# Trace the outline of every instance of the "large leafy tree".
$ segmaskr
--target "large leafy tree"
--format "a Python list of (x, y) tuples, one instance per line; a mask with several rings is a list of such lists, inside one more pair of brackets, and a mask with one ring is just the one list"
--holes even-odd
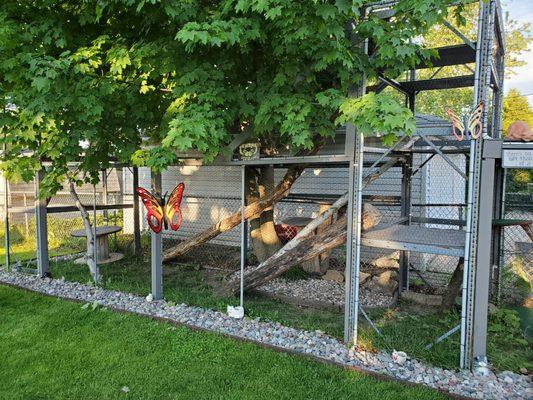
[[(424, 33), (447, 14), (447, 0), (398, 1), (396, 15), (388, 20), (362, 15), (366, 0), (296, 2), (285, 0), (194, 1), (144, 0), (40, 0), (15, 0), (0, 4), (0, 88), (7, 111), (3, 113), (2, 126), (8, 133), (8, 153), (3, 168), (26, 177), (42, 157), (54, 162), (47, 172), (46, 186), (53, 191), (64, 176), (69, 162), (81, 161), (78, 170), (97, 180), (96, 170), (111, 159), (141, 162), (160, 169), (177, 160), (174, 151), (198, 150), (211, 160), (236, 132), (246, 129), (269, 145), (311, 148), (316, 135), (332, 135), (336, 122), (353, 121), (366, 132), (378, 130), (389, 133), (399, 130), (412, 131), (412, 120), (405, 110), (389, 99), (370, 95), (359, 101), (345, 102), (348, 91), (365, 73), (369, 78), (381, 73), (394, 76), (411, 67), (430, 53), (408, 39)], [(139, 151), (141, 134), (151, 138), (155, 146), (149, 151)], [(372, 55), (366, 55), (360, 48), (365, 38), (373, 42)]]
[[(391, 142), (400, 131), (410, 134), (415, 128), (411, 113), (394, 99), (384, 94), (369, 94), (355, 100), (347, 96), (365, 75), (370, 80), (380, 75), (397, 76), (430, 56), (431, 52), (411, 39), (425, 34), (432, 26), (448, 16), (450, 0), (399, 0), (394, 7), (394, 15), (384, 19), (378, 14), (365, 12), (368, 0), (322, 0), (302, 1), (280, 0), (222, 0), (216, 1), (182, 0), (14, 0), (0, 3), (0, 90), (4, 108), (0, 128), (6, 135), (7, 150), (1, 167), (9, 174), (28, 179), (44, 160), (52, 162), (45, 172), (43, 195), (57, 191), (64, 180), (98, 181), (98, 170), (114, 160), (137, 163), (159, 170), (178, 161), (177, 152), (197, 149), (208, 161), (213, 159), (235, 135), (245, 130), (262, 143), (264, 151), (273, 152), (285, 147), (314, 152), (324, 137), (333, 135), (336, 125), (352, 121), (364, 133), (380, 132), (385, 141)], [(257, 173), (255, 188), (259, 195), (273, 175), (268, 169)], [(363, 52), (365, 41), (370, 43), (370, 53)], [(300, 173), (291, 171), (294, 180)]]

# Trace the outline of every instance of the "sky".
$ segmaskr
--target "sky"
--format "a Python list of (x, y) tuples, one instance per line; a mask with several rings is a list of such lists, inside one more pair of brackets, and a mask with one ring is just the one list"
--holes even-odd
[[(515, 69), (516, 75), (506, 77), (504, 85), (504, 88), (506, 92), (510, 89), (514, 88), (518, 90), (523, 94), (527, 96), (529, 102), (533, 107), (533, 47), (531, 44), (528, 52), (523, 54), (521, 58), (527, 63), (525, 66)], [(503, 0), (503, 4), (504, 10), (509, 12), (510, 17), (521, 22), (530, 22), (533, 26), (533, 0)], [(529, 35), (533, 34), (530, 29)]]

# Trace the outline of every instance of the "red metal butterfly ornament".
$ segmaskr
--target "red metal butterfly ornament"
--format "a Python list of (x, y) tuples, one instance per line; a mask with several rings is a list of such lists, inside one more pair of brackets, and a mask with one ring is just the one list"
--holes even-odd
[(481, 135), (483, 126), (481, 121), (483, 113), (484, 103), (480, 102), (470, 116), (464, 114), (461, 119), (453, 110), (446, 108), (445, 110), (452, 123), (452, 132), (458, 141), (462, 141), (466, 136), (467, 140), (474, 139), (478, 139)]
[(142, 201), (147, 211), (147, 222), (151, 229), (156, 233), (160, 233), (164, 227), (177, 231), (181, 225), (182, 219), (182, 213), (180, 207), (185, 186), (183, 183), (179, 183), (171, 193), (166, 201), (166, 194), (163, 196), (151, 193), (147, 190), (139, 186), (136, 190)]

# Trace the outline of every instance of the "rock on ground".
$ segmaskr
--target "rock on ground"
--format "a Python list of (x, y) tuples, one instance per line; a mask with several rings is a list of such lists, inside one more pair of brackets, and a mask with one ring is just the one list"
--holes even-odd
[(408, 358), (400, 365), (395, 362), (389, 353), (384, 352), (374, 353), (347, 348), (341, 341), (318, 331), (310, 332), (284, 326), (278, 323), (247, 318), (240, 320), (232, 319), (224, 313), (183, 304), (178, 305), (156, 300), (149, 302), (142, 296), (125, 293), (58, 279), (43, 278), (0, 269), (0, 282), (48, 295), (90, 303), (118, 310), (160, 318), (199, 329), (207, 330), (233, 336), (285, 350), (311, 356), (325, 361), (338, 363), (347, 367), (358, 367), (374, 373), (385, 374), (397, 379), (426, 385), (426, 386), (473, 398), (523, 400), (533, 397), (532, 381), (530, 377), (513, 373), (508, 371), (498, 374), (491, 373), (487, 376), (479, 376), (469, 371), (453, 371), (431, 366)]

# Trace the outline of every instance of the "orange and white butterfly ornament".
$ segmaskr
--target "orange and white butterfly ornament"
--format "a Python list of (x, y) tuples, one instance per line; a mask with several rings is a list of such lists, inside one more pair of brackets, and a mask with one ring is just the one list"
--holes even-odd
[(451, 109), (447, 108), (445, 110), (452, 123), (452, 132), (458, 141), (462, 141), (466, 138), (468, 140), (473, 139), (477, 139), (481, 136), (482, 130), (482, 118), (484, 106), (484, 102), (480, 102), (473, 112), (468, 116), (467, 114), (460, 117)]
[(147, 190), (141, 187), (136, 188), (137, 193), (141, 198), (144, 205), (147, 211), (147, 222), (151, 229), (156, 233), (160, 233), (163, 228), (168, 229), (168, 227), (176, 232), (179, 228), (182, 221), (182, 213), (180, 207), (185, 187), (183, 183), (179, 183), (171, 193), (166, 201), (166, 193), (163, 197), (157, 194), (153, 194)]

